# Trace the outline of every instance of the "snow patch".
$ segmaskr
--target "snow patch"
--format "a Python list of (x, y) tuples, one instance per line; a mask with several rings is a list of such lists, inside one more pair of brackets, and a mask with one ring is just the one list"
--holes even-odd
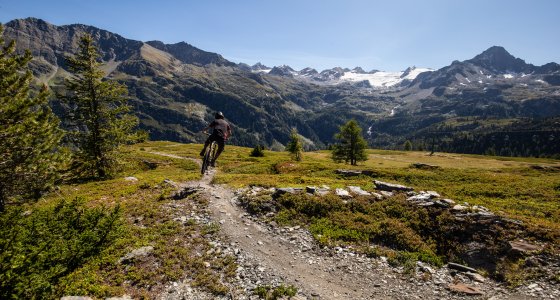
[(341, 81), (347, 81), (358, 82), (366, 80), (368, 81), (372, 87), (384, 88), (394, 86), (400, 83), (404, 80), (414, 80), (422, 72), (434, 71), (430, 69), (420, 68), (416, 68), (411, 70), (405, 77), (401, 78), (404, 72), (388, 72), (382, 71), (376, 72), (372, 74), (361, 74), (354, 71), (346, 72), (340, 78)]
[(514, 75), (512, 74), (505, 74), (502, 76), (506, 79), (510, 79), (514, 78)]
[(273, 69), (259, 69), (257, 70), (252, 70), (253, 73), (268, 73)]
[(400, 107), (400, 105), (395, 106), (391, 111), (390, 114), (391, 117), (395, 115), (396, 111), (396, 109)]

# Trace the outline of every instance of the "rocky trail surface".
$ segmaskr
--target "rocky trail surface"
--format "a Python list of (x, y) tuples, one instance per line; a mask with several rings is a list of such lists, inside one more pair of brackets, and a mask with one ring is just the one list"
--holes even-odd
[[(199, 181), (186, 182), (180, 185), (180, 190), (199, 193), (209, 200), (204, 222), (220, 224), (220, 234), (218, 239), (210, 242), (216, 247), (218, 253), (227, 253), (235, 256), (238, 266), (235, 279), (230, 289), (230, 293), (220, 299), (260, 299), (252, 292), (255, 288), (263, 286), (295, 286), (299, 292), (291, 299), (465, 299), (559, 299), (560, 288), (544, 283), (532, 283), (513, 290), (480, 275), (462, 271), (446, 266), (438, 268), (418, 262), (413, 273), (406, 273), (403, 267), (394, 267), (389, 265), (385, 257), (371, 258), (357, 253), (351, 248), (329, 248), (318, 245), (307, 229), (299, 227), (280, 227), (273, 222), (268, 223), (250, 215), (237, 202), (240, 191), (235, 191), (224, 185), (211, 184), (216, 170), (211, 168)], [(169, 287), (160, 299), (216, 299), (216, 297), (197, 291), (184, 282)]]

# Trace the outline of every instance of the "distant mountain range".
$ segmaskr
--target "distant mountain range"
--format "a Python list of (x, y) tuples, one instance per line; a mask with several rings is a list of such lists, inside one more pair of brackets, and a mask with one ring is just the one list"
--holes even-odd
[(238, 66), (244, 70), (259, 73), (294, 78), (308, 81), (309, 83), (329, 85), (336, 85), (347, 82), (352, 83), (359, 83), (359, 87), (382, 88), (400, 87), (405, 86), (413, 80), (421, 73), (434, 71), (434, 69), (410, 67), (403, 71), (397, 72), (386, 72), (377, 70), (373, 70), (369, 72), (364, 71), (361, 67), (356, 67), (352, 69), (337, 67), (319, 72), (312, 68), (307, 68), (297, 71), (286, 65), (276, 66), (271, 68), (259, 63), (252, 66), (241, 63)]
[[(338, 67), (321, 71), (309, 68), (297, 71), (286, 65), (270, 67), (258, 63), (252, 66), (234, 63), (217, 54), (201, 50), (187, 43), (166, 44), (159, 41), (135, 41), (95, 27), (80, 24), (56, 26), (39, 19), (29, 18), (10, 21), (4, 25), (4, 37), (8, 40), (16, 39), (18, 51), (30, 50), (34, 56), (31, 67), (37, 81), (47, 83), (55, 90), (60, 88), (63, 78), (67, 75), (64, 57), (76, 53), (78, 39), (85, 33), (91, 34), (99, 46), (107, 75), (127, 85), (133, 106), (143, 128), (149, 131), (152, 138), (184, 142), (200, 142), (205, 138), (198, 133), (212, 117), (214, 111), (223, 111), (236, 130), (231, 143), (247, 146), (262, 144), (274, 149), (282, 149), (288, 140), (290, 129), (295, 126), (304, 139), (308, 149), (322, 148), (333, 142), (333, 136), (340, 125), (353, 117), (362, 125), (372, 146), (394, 148), (411, 139), (416, 148), (425, 148), (435, 144), (442, 150), (472, 153), (492, 153), (508, 155), (553, 155), (560, 152), (558, 140), (560, 136), (560, 66), (556, 62), (537, 67), (511, 55), (504, 48), (495, 46), (466, 61), (456, 61), (438, 70), (412, 67), (400, 72), (366, 71), (359, 67), (352, 69)], [(65, 107), (54, 98), (52, 103), (56, 112), (63, 118)]]

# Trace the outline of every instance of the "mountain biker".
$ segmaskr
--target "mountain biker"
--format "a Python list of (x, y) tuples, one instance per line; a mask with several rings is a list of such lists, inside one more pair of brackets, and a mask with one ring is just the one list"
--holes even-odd
[(216, 141), (218, 145), (217, 153), (213, 159), (210, 163), (211, 167), (215, 167), (215, 162), (221, 153), (224, 149), (225, 145), (225, 141), (230, 137), (232, 133), (230, 125), (224, 120), (224, 116), (222, 112), (216, 112), (215, 115), (215, 120), (210, 123), (207, 127), (202, 130), (203, 132), (207, 132), (208, 129), (213, 128), (213, 132), (207, 139), (205, 142), (204, 147), (200, 153), (200, 156), (204, 156), (207, 147), (211, 142)]

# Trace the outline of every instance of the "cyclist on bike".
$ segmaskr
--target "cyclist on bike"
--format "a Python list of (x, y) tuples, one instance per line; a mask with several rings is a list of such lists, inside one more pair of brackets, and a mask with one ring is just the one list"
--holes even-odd
[(203, 132), (207, 132), (208, 129), (213, 128), (213, 132), (207, 139), (201, 152), (200, 151), (200, 156), (204, 156), (207, 147), (211, 142), (216, 141), (218, 145), (218, 149), (216, 155), (210, 163), (211, 167), (215, 167), (215, 162), (221, 153), (224, 149), (225, 145), (225, 141), (230, 137), (232, 132), (229, 124), (224, 120), (224, 116), (222, 112), (217, 112), (215, 115), (215, 120), (210, 123), (207, 127), (202, 130)]

